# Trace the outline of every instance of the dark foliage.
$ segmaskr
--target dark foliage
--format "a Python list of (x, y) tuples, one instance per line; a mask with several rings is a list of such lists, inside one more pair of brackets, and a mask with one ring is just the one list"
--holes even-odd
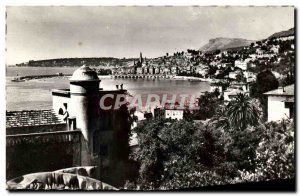
[[(263, 94), (267, 92), (278, 88), (279, 84), (278, 80), (276, 78), (273, 73), (269, 70), (265, 70), (265, 71), (260, 72), (257, 76), (256, 82), (251, 85), (250, 92), (251, 97), (259, 99), (260, 102), (264, 113), (267, 114), (267, 97)], [(264, 118), (265, 119), (268, 117), (265, 115)]]

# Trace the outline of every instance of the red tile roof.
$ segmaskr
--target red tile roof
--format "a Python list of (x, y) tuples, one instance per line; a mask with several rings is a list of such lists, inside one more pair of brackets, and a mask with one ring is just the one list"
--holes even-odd
[(33, 126), (44, 125), (58, 124), (65, 123), (61, 120), (60, 120), (53, 110), (24, 110), (20, 111), (7, 111), (6, 114), (6, 128), (15, 127)]

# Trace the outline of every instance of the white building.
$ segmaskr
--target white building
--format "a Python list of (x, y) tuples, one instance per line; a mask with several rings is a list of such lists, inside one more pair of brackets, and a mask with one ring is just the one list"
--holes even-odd
[(163, 71), (164, 74), (170, 74), (170, 69), (168, 68), (164, 68)]
[(271, 47), (273, 48), (269, 49), (274, 52), (276, 54), (280, 53), (279, 52), (279, 45), (275, 45)]
[(206, 76), (204, 75), (208, 74), (208, 70), (206, 67), (205, 69), (201, 68), (197, 68), (196, 71), (196, 73), (201, 74), (202, 76)]
[(160, 72), (159, 66), (158, 68), (157, 66), (154, 70), (155, 74), (159, 74)]
[(218, 75), (223, 72), (222, 71), (222, 70), (216, 70), (216, 73), (213, 75)]
[(294, 36), (288, 36), (286, 37), (280, 37), (279, 39), (283, 41), (292, 40), (294, 39)]
[(183, 118), (183, 112), (185, 112), (181, 109), (182, 110), (178, 109), (165, 109), (165, 118), (169, 118), (178, 120), (182, 120)]
[(173, 74), (177, 74), (178, 71), (176, 70), (178, 70), (176, 66), (173, 66), (171, 69), (171, 73)]
[(277, 89), (264, 93), (268, 98), (268, 121), (275, 121), (280, 120), (284, 118), (289, 118), (293, 117), (294, 111), (294, 84), (284, 87), (280, 87)]
[(138, 67), (137, 70), (137, 74), (143, 74), (143, 68), (142, 67)]
[(256, 80), (256, 76), (253, 72), (245, 71), (244, 73), (243, 71), (243, 75), (245, 76), (247, 82), (252, 82)]
[(148, 74), (148, 69), (145, 65), (142, 69), (143, 69), (143, 73), (146, 74)]
[(235, 72), (229, 72), (228, 78), (229, 77), (231, 79), (236, 79), (237, 73)]
[(257, 48), (256, 50), (256, 54), (259, 55), (263, 55), (264, 53), (264, 52), (261, 48)]
[(244, 61), (242, 61), (236, 60), (235, 63), (235, 67), (237, 67), (243, 70), (247, 70), (248, 66), (247, 68), (248, 64), (248, 63)]

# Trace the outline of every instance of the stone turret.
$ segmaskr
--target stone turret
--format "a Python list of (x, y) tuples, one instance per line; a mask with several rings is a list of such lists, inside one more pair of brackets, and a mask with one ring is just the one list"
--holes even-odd
[(71, 97), (69, 111), (71, 116), (76, 116), (76, 125), (82, 132), (83, 137), (85, 141), (84, 141), (86, 148), (82, 148), (88, 152), (81, 152), (87, 155), (83, 157), (83, 164), (89, 165), (91, 160), (90, 157), (93, 147), (93, 133), (98, 129), (99, 119), (100, 119), (99, 112), (99, 88), (100, 80), (97, 75), (95, 71), (84, 65), (76, 70), (73, 74), (70, 80), (70, 91)]

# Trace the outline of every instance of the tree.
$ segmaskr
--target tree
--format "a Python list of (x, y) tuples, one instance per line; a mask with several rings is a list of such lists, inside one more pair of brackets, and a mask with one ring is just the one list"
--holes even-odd
[(193, 115), (189, 109), (187, 108), (185, 108), (183, 112), (183, 119), (187, 121), (192, 122), (193, 120)]
[(231, 126), (228, 116), (228, 111), (226, 107), (222, 105), (216, 109), (216, 113), (215, 114), (211, 120), (212, 123), (216, 129), (223, 130), (225, 132), (230, 132)]
[(237, 82), (245, 82), (246, 80), (246, 79), (243, 74), (242, 72), (238, 72), (238, 75), (237, 73), (236, 78)]
[[(295, 176), (294, 152), (294, 125), (291, 121), (278, 123), (274, 122), (268, 123), (258, 123), (255, 125), (248, 125), (244, 130), (236, 129), (230, 124), (229, 117), (227, 123), (230, 129), (217, 128), (211, 121), (198, 123), (194, 123), (183, 120), (179, 121), (164, 119), (157, 120), (153, 119), (149, 121), (141, 123), (135, 130), (138, 134), (139, 142), (139, 149), (133, 153), (132, 157), (141, 163), (140, 174), (138, 184), (127, 183), (127, 188), (148, 190), (158, 189), (162, 190), (169, 189), (187, 188), (253, 181), (264, 181), (273, 179), (292, 178)], [(230, 114), (225, 105), (217, 110), (215, 117), (222, 116), (222, 110), (224, 119)]]
[(226, 106), (220, 106), (217, 110), (211, 121), (214, 127), (221, 132), (225, 138), (225, 142), (227, 161), (240, 169), (254, 170), (255, 166), (253, 162), (255, 156), (255, 150), (260, 140), (261, 133), (261, 129), (257, 129), (253, 128), (260, 125), (261, 113), (259, 104), (257, 100), (252, 99), (248, 96), (243, 94), (237, 94), (239, 95)]
[(236, 98), (231, 101), (230, 102), (227, 107), (228, 111), (229, 112), (227, 112), (230, 123), (234, 128), (242, 131), (243, 130), (249, 125), (253, 125), (251, 126), (257, 125), (260, 119), (260, 115), (261, 113), (255, 104), (250, 98), (249, 96), (242, 93), (239, 93)]
[(262, 42), (260, 41), (256, 41), (256, 44), (260, 46), (262, 45)]
[(215, 55), (217, 55), (221, 53), (221, 49), (220, 51), (219, 49), (215, 51)]
[(163, 150), (165, 145), (160, 138), (159, 135), (162, 129), (166, 126), (165, 123), (169, 122), (169, 120), (163, 119), (159, 120), (155, 119), (152, 119), (146, 122), (143, 122), (137, 126), (134, 130), (136, 132), (139, 139), (139, 144), (140, 148), (135, 152), (132, 153), (131, 156), (133, 159), (139, 162), (141, 166), (139, 171), (140, 175), (139, 180), (139, 184), (143, 187), (148, 189), (151, 188), (155, 188), (159, 187), (161, 179), (161, 175), (163, 174), (163, 162), (165, 159)]
[(208, 75), (214, 75), (216, 72), (218, 68), (215, 66), (209, 66)]
[(217, 92), (206, 92), (202, 95), (200, 97), (198, 100), (198, 102), (199, 110), (196, 111), (194, 117), (195, 119), (204, 120), (213, 116), (215, 112), (215, 110), (220, 102), (218, 98), (219, 94), (219, 92), (215, 91)]
[(269, 70), (265, 70), (265, 71), (260, 72), (257, 76), (256, 82), (251, 85), (250, 90), (250, 95), (251, 97), (259, 99), (260, 102), (263, 110), (264, 115), (264, 119), (266, 119), (267, 109), (267, 98), (264, 94), (264, 93), (278, 88), (279, 84), (278, 80), (276, 78), (273, 73)]
[(201, 123), (197, 124), (184, 120), (178, 121), (163, 119), (158, 120), (151, 120), (141, 124), (135, 130), (138, 135), (140, 147), (132, 156), (134, 159), (139, 161), (141, 165), (140, 172), (140, 176), (138, 182), (143, 189), (157, 189), (184, 188), (221, 183), (227, 177), (220, 174), (231, 173), (234, 169), (230, 169), (230, 164), (226, 165), (224, 157), (224, 145), (223, 140), (218, 139), (221, 135), (208, 124)]
[(283, 179), (291, 179), (295, 178), (295, 160), (294, 137), (294, 125), (293, 121), (287, 120), (283, 120), (280, 122), (268, 122), (261, 126), (262, 132), (261, 138), (257, 148), (256, 147), (255, 153), (256, 155), (254, 161), (256, 166), (254, 171), (250, 171), (244, 170), (240, 171), (239, 177), (234, 180), (233, 183), (244, 182), (272, 180)]
[(276, 78), (273, 73), (269, 70), (265, 70), (265, 71), (260, 72), (257, 76), (256, 82), (254, 84), (251, 89), (251, 96), (255, 97), (256, 98), (261, 98), (263, 94), (264, 93), (278, 88), (279, 84), (278, 80)]
[(281, 85), (282, 84), (285, 86), (293, 84), (295, 84), (295, 76), (288, 73), (287, 74), (281, 81)]
[(263, 136), (258, 148), (256, 150), (257, 158), (256, 156), (257, 169), (256, 171), (257, 175), (261, 177), (261, 179), (278, 179), (295, 178), (295, 162), (294, 153), (295, 155), (294, 146), (294, 124), (292, 120), (283, 120), (279, 123), (275, 122), (266, 123)]

